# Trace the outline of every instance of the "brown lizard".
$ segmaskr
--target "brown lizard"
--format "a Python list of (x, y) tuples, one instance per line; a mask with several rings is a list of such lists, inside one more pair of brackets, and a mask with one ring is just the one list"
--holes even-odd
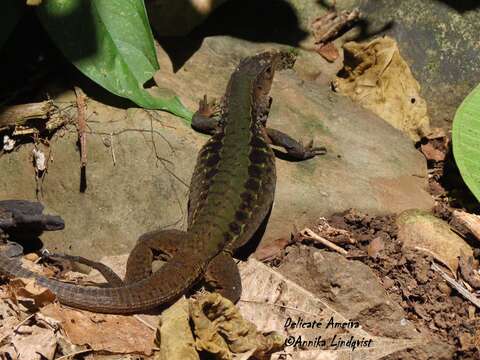
[[(104, 265), (80, 257), (62, 256), (99, 269), (109, 283), (109, 287), (79, 286), (44, 277), (22, 268), (19, 263), (4, 253), (0, 253), (0, 269), (14, 276), (35, 278), (37, 283), (51, 289), (56, 295), (60, 302), (75, 307), (104, 313), (129, 313), (145, 311), (174, 300), (183, 294), (198, 281), (203, 278), (223, 295), (235, 302), (239, 299), (241, 292), (240, 275), (232, 257), (233, 252), (249, 240), (265, 218), (273, 203), (276, 182), (275, 157), (269, 144), (283, 146), (291, 157), (302, 160), (324, 153), (324, 148), (314, 148), (311, 143), (305, 147), (282, 132), (264, 127), (271, 104), (269, 93), (275, 71), (292, 67), (295, 59), (291, 52), (274, 52), (263, 53), (243, 59), (232, 74), (219, 109), (208, 103), (206, 97), (200, 102), (199, 108), (192, 121), (192, 127), (214, 134), (200, 150), (190, 186), (187, 231), (171, 230), (154, 231), (141, 236), (128, 258), (126, 276), (124, 282)], [(164, 254), (168, 257), (167, 263), (154, 273), (151, 269), (154, 251)], [(218, 121), (213, 117), (217, 109), (220, 116)]]

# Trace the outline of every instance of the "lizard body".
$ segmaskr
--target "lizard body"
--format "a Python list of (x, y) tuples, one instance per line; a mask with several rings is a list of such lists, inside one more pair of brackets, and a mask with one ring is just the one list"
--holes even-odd
[[(124, 282), (103, 265), (78, 257), (64, 256), (99, 269), (109, 282), (109, 287), (81, 286), (43, 277), (21, 267), (20, 262), (0, 252), (0, 269), (14, 276), (35, 278), (37, 283), (48, 288), (55, 293), (60, 302), (75, 307), (104, 313), (131, 313), (145, 311), (174, 300), (183, 294), (203, 277), (233, 301), (238, 300), (241, 290), (240, 276), (231, 255), (234, 251), (249, 240), (265, 218), (273, 203), (276, 179), (274, 154), (268, 143), (284, 146), (293, 157), (304, 159), (323, 153), (323, 149), (303, 146), (283, 133), (265, 128), (266, 119), (271, 101), (268, 95), (275, 70), (293, 67), (294, 57), (287, 52), (266, 52), (242, 60), (230, 78), (224, 98), (219, 123), (211, 117), (212, 109), (205, 99), (193, 119), (193, 126), (214, 134), (200, 150), (190, 186), (187, 232), (172, 230), (156, 231), (142, 235), (128, 258), (126, 276)], [(170, 260), (157, 271), (152, 274), (151, 265), (154, 251), (166, 254)]]

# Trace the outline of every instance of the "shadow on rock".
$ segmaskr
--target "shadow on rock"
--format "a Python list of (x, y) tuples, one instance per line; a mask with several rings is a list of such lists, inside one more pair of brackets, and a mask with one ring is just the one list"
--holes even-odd
[(441, 2), (454, 9), (460, 13), (462, 13), (480, 8), (480, 2), (477, 0), (436, 0), (440, 2)]
[(179, 70), (185, 63), (201, 46), (204, 38), (217, 35), (226, 35), (254, 42), (271, 42), (293, 46), (297, 46), (299, 42), (307, 37), (308, 32), (300, 28), (299, 20), (294, 8), (284, 0), (242, 0), (231, 0), (221, 6), (210, 15), (206, 21), (193, 30), (188, 37), (160, 37), (158, 41), (170, 57), (175, 72)]

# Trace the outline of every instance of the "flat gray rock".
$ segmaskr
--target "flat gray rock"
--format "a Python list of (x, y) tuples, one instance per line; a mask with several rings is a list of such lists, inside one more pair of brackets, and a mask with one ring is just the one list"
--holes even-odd
[[(131, 109), (126, 110), (109, 107), (89, 99), (87, 112), (89, 125), (88, 146), (87, 185), (86, 193), (80, 193), (80, 160), (76, 144), (77, 138), (74, 126), (56, 134), (51, 141), (52, 159), (43, 185), (44, 203), (48, 211), (63, 216), (66, 226), (64, 231), (44, 234), (42, 238), (48, 249), (96, 258), (128, 252), (142, 233), (158, 228), (185, 228), (188, 187), (198, 151), (208, 137), (194, 132), (179, 119), (165, 113)], [(269, 120), (270, 125), (306, 141), (313, 138), (316, 144), (328, 147), (327, 155), (301, 162), (293, 162), (277, 159), (278, 176), (276, 198), (263, 241), (289, 236), (294, 226), (301, 227), (320, 217), (353, 207), (372, 214), (398, 212), (411, 208), (428, 209), (434, 204), (426, 190), (426, 164), (421, 154), (415, 150), (410, 140), (375, 115), (351, 102), (348, 98), (332, 93), (329, 87), (300, 77), (294, 70), (276, 74), (272, 90), (273, 105)], [(222, 96), (231, 73), (241, 58), (274, 47), (269, 44), (255, 44), (227, 37), (206, 38), (200, 49), (177, 73), (173, 73), (167, 56), (163, 52), (159, 55), (162, 69), (156, 76), (157, 83), (176, 92), (188, 107), (194, 109), (204, 93), (216, 97)], [(36, 185), (30, 156), (33, 145), (27, 144), (17, 151), (0, 158), (0, 198), (34, 199)], [(320, 71), (323, 62), (318, 55), (301, 52), (296, 68)], [(60, 99), (73, 99), (73, 94), (64, 94)]]

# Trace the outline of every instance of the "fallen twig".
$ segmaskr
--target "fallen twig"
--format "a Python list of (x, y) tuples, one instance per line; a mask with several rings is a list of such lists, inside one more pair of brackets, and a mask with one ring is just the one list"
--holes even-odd
[(60, 357), (55, 360), (63, 360), (74, 357), (75, 356), (79, 354), (81, 354), (94, 351), (93, 349), (83, 349), (85, 350), (81, 350), (65, 355)]
[(307, 238), (316, 241), (329, 248), (343, 255), (347, 255), (348, 253), (346, 250), (340, 247), (328, 240), (320, 236), (308, 228), (306, 228), (299, 232), (301, 234), (303, 238)]
[(86, 106), (85, 101), (86, 96), (83, 92), (79, 87), (74, 87), (75, 92), (77, 100), (77, 125), (78, 137), (80, 146), (81, 162), (81, 167), (85, 167), (87, 163), (86, 135), (86, 123), (85, 110)]
[(478, 308), (480, 308), (480, 299), (470, 292), (458, 282), (449, 276), (436, 264), (432, 262), (431, 267), (432, 270), (437, 271), (452, 288), (453, 288), (466, 299), (468, 300)]
[(478, 262), (471, 256), (467, 256), (463, 254), (459, 258), (459, 271), (465, 282), (469, 285), (474, 289), (480, 289), (480, 274), (474, 269), (478, 266)]
[(339, 56), (338, 50), (334, 44), (333, 41), (352, 27), (360, 19), (361, 15), (358, 9), (355, 9), (351, 11), (346, 10), (341, 12), (333, 11), (328, 12), (320, 17), (316, 18), (311, 25), (312, 32), (315, 40), (315, 44), (312, 50), (316, 51), (328, 61), (331, 62), (335, 61)]
[(158, 330), (154, 326), (150, 324), (141, 317), (140, 315), (136, 314), (133, 316), (140, 322), (152, 330), (154, 331)]
[(112, 155), (113, 165), (116, 166), (116, 158), (115, 154), (114, 145), (113, 133), (110, 133), (110, 137), (111, 153)]
[(455, 270), (444, 260), (439, 257), (439, 255), (430, 250), (423, 247), (415, 246), (414, 249), (415, 250), (422, 252), (433, 257), (436, 261), (440, 263), (450, 270), (451, 274), (456, 278)]
[(6, 107), (0, 110), (0, 131), (12, 126), (22, 125), (26, 122), (31, 119), (47, 119), (51, 113), (55, 110), (55, 106), (52, 100), (42, 102), (17, 105)]
[(320, 46), (321, 46), (335, 39), (341, 32), (350, 27), (357, 21), (360, 19), (360, 12), (358, 8), (351, 11), (346, 10), (341, 12), (331, 11), (315, 19), (311, 25), (315, 39), (315, 43)]
[(468, 213), (464, 211), (455, 210), (452, 214), (452, 225), (456, 225), (456, 227), (460, 228), (461, 234), (463, 237), (467, 233), (471, 234), (475, 237), (477, 241), (480, 241), (480, 216), (478, 215)]

